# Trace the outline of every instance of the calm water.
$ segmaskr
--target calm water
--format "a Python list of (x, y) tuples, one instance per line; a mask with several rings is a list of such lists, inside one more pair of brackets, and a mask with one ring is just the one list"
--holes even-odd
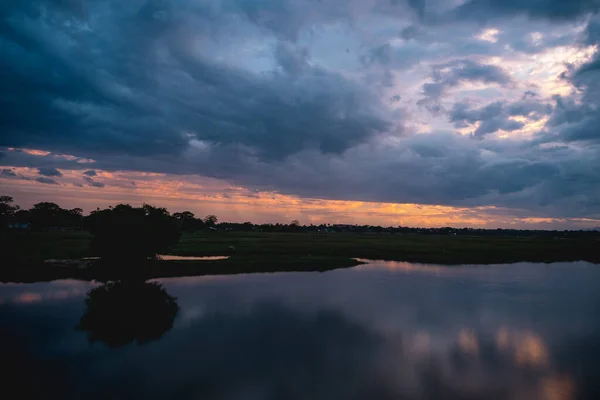
[(8, 371), (3, 372), (3, 391), (17, 390), (18, 398), (105, 398), (259, 399), (600, 399), (600, 267), (585, 263), (517, 264), (508, 266), (444, 267), (381, 263), (325, 273), (292, 273), (165, 279), (158, 284), (106, 287), (79, 281), (57, 281), (50, 283), (0, 285), (0, 354)]

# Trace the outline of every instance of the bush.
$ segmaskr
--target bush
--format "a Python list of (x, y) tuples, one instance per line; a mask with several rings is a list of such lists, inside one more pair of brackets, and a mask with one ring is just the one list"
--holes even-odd
[(159, 254), (166, 252), (179, 241), (180, 235), (178, 224), (175, 218), (171, 217), (166, 209), (146, 205), (136, 208), (129, 205), (119, 205), (113, 208), (93, 212), (85, 219), (86, 227), (94, 236), (91, 245), (91, 250), (104, 261), (114, 261), (119, 263), (144, 260), (154, 258)]

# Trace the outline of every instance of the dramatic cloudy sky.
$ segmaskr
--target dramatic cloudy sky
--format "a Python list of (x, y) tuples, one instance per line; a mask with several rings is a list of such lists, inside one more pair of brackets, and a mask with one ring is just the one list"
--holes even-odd
[(201, 215), (215, 213), (225, 220), (328, 222), (396, 225), (579, 228), (600, 227), (600, 28), (600, 0), (44, 0), (2, 0), (0, 10), (0, 190), (25, 207), (39, 200), (53, 200), (66, 207), (94, 208), (119, 202), (164, 204), (174, 211), (189, 209)]

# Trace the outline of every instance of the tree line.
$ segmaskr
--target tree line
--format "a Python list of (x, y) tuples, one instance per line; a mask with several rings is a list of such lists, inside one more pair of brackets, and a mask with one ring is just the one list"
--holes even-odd
[[(120, 211), (127, 210), (131, 211), (137, 208), (125, 204), (121, 204), (104, 209), (98, 208), (85, 216), (82, 208), (65, 209), (52, 202), (40, 202), (35, 204), (29, 209), (23, 209), (14, 203), (14, 199), (9, 196), (0, 196), (0, 219), (2, 228), (27, 229), (44, 231), (53, 230), (90, 230), (101, 215), (106, 215), (111, 210), (116, 211), (115, 215), (121, 215)], [(159, 208), (144, 204), (139, 210), (159, 210), (174, 220), (181, 231), (198, 231), (216, 227), (219, 219), (214, 215), (208, 215), (203, 218), (197, 218), (191, 211), (178, 212), (171, 214), (164, 208)]]
[(593, 230), (573, 230), (565, 231), (543, 230), (495, 229), (442, 227), (436, 228), (364, 225), (326, 224), (302, 225), (297, 219), (287, 223), (275, 223), (255, 224), (251, 222), (236, 223), (230, 222), (220, 222), (216, 215), (210, 215), (200, 218), (190, 211), (176, 212), (171, 215), (167, 209), (148, 205), (138, 207), (122, 204), (104, 209), (98, 208), (85, 217), (82, 208), (64, 209), (54, 202), (41, 202), (26, 210), (14, 204), (13, 198), (9, 196), (0, 196), (0, 229), (9, 228), (39, 230), (82, 230), (93, 231), (98, 229), (97, 220), (103, 220), (107, 224), (128, 224), (135, 220), (131, 215), (142, 214), (154, 215), (157, 213), (161, 215), (177, 228), (177, 232), (193, 232), (215, 230), (226, 232), (262, 232), (273, 233), (278, 232), (351, 233), (385, 235), (390, 234), (450, 235), (457, 236), (503, 236), (526, 237), (567, 237), (572, 238), (600, 236), (600, 228)]

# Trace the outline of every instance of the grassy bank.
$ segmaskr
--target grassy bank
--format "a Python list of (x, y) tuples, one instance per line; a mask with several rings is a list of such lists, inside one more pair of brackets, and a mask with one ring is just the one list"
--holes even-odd
[(523, 261), (538, 262), (576, 261), (579, 260), (600, 263), (600, 241), (593, 239), (529, 238), (507, 237), (482, 237), (427, 235), (374, 235), (346, 233), (324, 234), (296, 233), (198, 233), (184, 236), (180, 242), (173, 250), (173, 254), (186, 255), (226, 255), (265, 258), (284, 255), (291, 257), (351, 257), (452, 265), (461, 264), (485, 264), (510, 263)]
[[(239, 233), (204, 232), (184, 235), (178, 245), (173, 248), (171, 254), (193, 256), (228, 255), (231, 259), (224, 261), (178, 262), (166, 261), (154, 264), (148, 276), (156, 277), (261, 272), (282, 271), (319, 271), (355, 265), (354, 257), (452, 265), (461, 264), (490, 264), (526, 261), (532, 262), (585, 261), (600, 263), (600, 241), (593, 239), (486, 237), (414, 235), (366, 235), (347, 233), (326, 234), (298, 233)], [(85, 232), (17, 232), (3, 241), (8, 264), (0, 270), (0, 280), (29, 281), (68, 278), (93, 279), (89, 274), (100, 272), (72, 269), (59, 269), (42, 264), (46, 259), (69, 259), (95, 256), (88, 251), (91, 235)]]
[[(283, 257), (262, 259), (253, 257), (247, 258), (242, 256), (216, 261), (151, 261), (137, 266), (139, 271), (134, 275), (136, 279), (149, 279), (190, 276), (223, 275), (254, 273), (289, 272), (322, 272), (359, 265), (361, 263), (349, 258), (321, 257)], [(52, 281), (59, 279), (69, 279), (107, 281), (125, 278), (119, 271), (119, 266), (92, 265), (86, 268), (59, 264), (51, 265), (40, 263), (16, 264), (0, 270), (0, 282), (27, 283)], [(131, 266), (123, 266), (123, 270), (127, 270)]]

